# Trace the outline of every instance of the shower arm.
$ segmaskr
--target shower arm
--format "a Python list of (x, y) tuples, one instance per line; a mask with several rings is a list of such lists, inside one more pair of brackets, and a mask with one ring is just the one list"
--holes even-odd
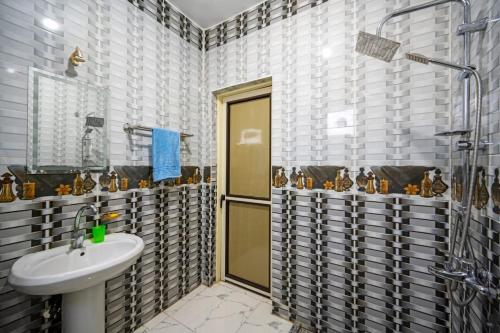
[(462, 3), (465, 12), (468, 13), (470, 8), (470, 4), (469, 0), (436, 0), (428, 2), (422, 4), (409, 7), (397, 10), (392, 12), (385, 16), (379, 24), (377, 28), (377, 33), (376, 31), (377, 36), (381, 37), (383, 27), (387, 22), (393, 18), (413, 12), (440, 5), (443, 4), (453, 2), (458, 2)]

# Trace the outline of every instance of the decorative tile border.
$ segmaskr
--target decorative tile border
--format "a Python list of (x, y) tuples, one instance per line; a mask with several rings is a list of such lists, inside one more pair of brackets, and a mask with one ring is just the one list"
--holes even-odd
[[(405, 187), (409, 184), (416, 185), (420, 191), (422, 179), (423, 181), (426, 172), (429, 170), (431, 181), (437, 170), (435, 167), (417, 166), (371, 166), (362, 169), (365, 176), (371, 171), (374, 175), (374, 184), (376, 192), (381, 193), (380, 186), (382, 178), (388, 181), (388, 194), (406, 194)], [(342, 177), (344, 177), (346, 168), (342, 166), (327, 166), (302, 166), (293, 168), (297, 174), (301, 170), (305, 177), (311, 177), (313, 184), (312, 189), (323, 189), (325, 182), (329, 181), (335, 184), (335, 179), (338, 171), (341, 172)], [(348, 176), (353, 183), (349, 193), (353, 193), (357, 192), (357, 176), (361, 174), (361, 170), (348, 170)], [(290, 176), (293, 170), (286, 170), (285, 173), (287, 180), (285, 187), (290, 187)], [(272, 166), (273, 180), (274, 178), (281, 166)]]
[(178, 11), (166, 0), (150, 1), (152, 0), (126, 0), (129, 2), (167, 28), (179, 34), (182, 39), (197, 46), (200, 50), (203, 49), (203, 38), (204, 34), (202, 29), (189, 19), (185, 15)]
[(223, 45), (266, 27), (270, 25), (298, 14), (303, 11), (319, 5), (329, 0), (305, 0), (301, 1), (293, 0), (267, 0), (213, 27), (204, 30), (205, 38), (204, 50), (209, 50)]
[[(69, 185), (72, 187), (76, 174), (28, 174), (25, 165), (11, 165), (7, 167), (9, 171), (15, 178), (15, 188), (18, 198), (22, 198), (23, 192), (23, 183), (29, 181), (35, 183), (35, 198), (55, 195), (55, 189), (61, 184)], [(148, 166), (114, 166), (112, 169), (116, 172), (118, 188), (121, 190), (120, 185), (120, 180), (124, 177), (128, 179), (128, 189), (133, 189), (140, 188), (139, 183), (143, 180), (151, 180), (152, 171), (152, 167)], [(197, 167), (200, 172), (201, 180), (206, 183), (210, 183), (209, 179), (211, 166), (202, 168), (195, 166), (182, 166), (181, 171), (180, 184), (186, 184), (193, 183), (193, 176)], [(98, 183), (102, 174), (91, 174), (92, 178), (94, 182)], [(110, 172), (103, 174), (109, 176)], [(82, 173), (82, 178), (86, 177)], [(156, 186), (159, 184), (152, 184)]]
[(183, 14), (175, 9), (167, 0), (149, 1), (151, 0), (126, 0), (167, 28), (177, 33), (184, 40), (195, 45), (201, 50), (203, 49), (208, 50), (225, 44), (275, 23), (293, 16), (303, 11), (319, 5), (329, 0), (306, 0), (302, 1), (290, 0), (267, 0), (213, 27), (204, 30), (197, 25)]

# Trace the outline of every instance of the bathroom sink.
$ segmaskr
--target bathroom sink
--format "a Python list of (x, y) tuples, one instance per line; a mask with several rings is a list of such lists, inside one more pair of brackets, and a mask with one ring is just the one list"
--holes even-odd
[(144, 248), (144, 244), (141, 238), (129, 234), (118, 233), (107, 235), (105, 242), (95, 244), (88, 240), (84, 241), (84, 248), (69, 251), (69, 245), (27, 255), (18, 260), (12, 267), (9, 277), (9, 283), (18, 291), (32, 295), (49, 295), (75, 292), (98, 284), (118, 275), (136, 261)]
[(133, 235), (121, 233), (107, 235), (104, 242), (95, 244), (88, 240), (84, 241), (84, 248), (70, 250), (70, 245), (26, 255), (15, 262), (11, 269), (8, 281), (13, 288), (23, 293), (33, 295), (44, 295), (63, 294), (62, 319), (63, 332), (96, 332), (104, 332), (104, 317), (105, 281), (118, 275), (136, 262), (145, 247), (142, 239)]

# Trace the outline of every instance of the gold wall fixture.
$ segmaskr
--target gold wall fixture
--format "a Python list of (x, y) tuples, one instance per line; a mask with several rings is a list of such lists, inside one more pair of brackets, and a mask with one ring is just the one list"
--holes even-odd
[(473, 199), (474, 206), (478, 209), (482, 209), (486, 207), (489, 200), (489, 195), (487, 187), (485, 170), (486, 169), (482, 168), (478, 171), (477, 175), (477, 179), (476, 188)]
[(12, 175), (10, 173), (6, 172), (0, 177), (4, 178), (1, 180), (2, 185), (0, 193), (0, 202), (11, 202), (15, 200), (16, 198), (12, 190), (12, 185), (13, 181), (11, 178)]
[(192, 177), (193, 183), (194, 184), (199, 184), (201, 182), (202, 178), (199, 168), (196, 168)]
[(110, 179), (110, 183), (108, 191), (111, 192), (116, 192), (118, 191), (117, 180), (117, 176), (115, 171), (112, 171), (111, 174)]
[(366, 188), (365, 190), (367, 194), (372, 194), (376, 193), (375, 184), (375, 179), (374, 175), (372, 171), (370, 171), (368, 172)]
[(440, 197), (444, 196), (442, 194), (447, 191), (448, 187), (448, 185), (442, 180), (441, 171), (440, 169), (436, 169), (433, 180), (432, 185), (432, 191), (436, 197)]
[(128, 178), (126, 177), (121, 177), (120, 182), (120, 191), (126, 191), (128, 190), (129, 182)]
[(300, 172), (299, 170), (297, 178), (297, 186), (296, 184), (297, 189), (301, 190), (304, 189), (304, 176), (301, 170)]
[(56, 191), (57, 195), (61, 196), (70, 194), (72, 190), (71, 186), (67, 184), (60, 184), (59, 187), (55, 188), (55, 193)]
[(334, 185), (332, 181), (327, 180), (327, 181), (324, 182), (323, 186), (325, 190), (332, 190), (334, 187)]
[(422, 179), (420, 189), (421, 187), (420, 196), (423, 197), (428, 198), (433, 197), (432, 188), (432, 182), (430, 178), (429, 177), (429, 171), (425, 171), (424, 174), (424, 178)]
[(342, 192), (344, 189), (344, 185), (343, 178), (341, 174), (341, 170), (339, 169), (338, 168), (335, 180), (335, 191), (340, 192)]
[(99, 178), (99, 184), (101, 188), (102, 191), (107, 191), (109, 186), (110, 186), (111, 180), (111, 178), (107, 172), (103, 172)]
[(84, 58), (82, 53), (79, 47), (76, 47), (74, 51), (70, 54), (70, 61), (73, 66), (78, 66), (86, 61)]
[(36, 186), (35, 182), (31, 182), (29, 178), (28, 179), (28, 180), (22, 184), (23, 192), (22, 196), (22, 200), (31, 200), (35, 199), (36, 187)]
[(77, 172), (73, 181), (73, 187), (72, 194), (75, 196), (79, 196), (84, 194), (84, 181), (81, 176), (81, 172)]
[(312, 190), (313, 188), (314, 183), (313, 182), (313, 178), (309, 177), (306, 177), (306, 187), (308, 190)]
[(282, 169), (280, 168), (276, 170), (276, 174), (274, 178), (273, 186), (277, 188), (283, 187), (282, 186), (281, 181), (281, 177)]
[(365, 169), (362, 166), (360, 169), (360, 172), (356, 178), (356, 183), (358, 187), (358, 191), (365, 191), (368, 183), (368, 181), (367, 177), (364, 172)]
[(405, 188), (404, 186), (405, 193), (408, 195), (416, 195), (418, 194), (420, 190), (418, 186), (419, 185), (408, 184)]
[(92, 178), (92, 176), (90, 172), (86, 172), (85, 177), (85, 178), (83, 181), (83, 188), (85, 193), (91, 193), (97, 184)]
[(494, 181), (491, 187), (491, 194), (493, 202), (494, 208), (493, 206), (493, 210), (496, 214), (500, 214), (500, 189), (499, 172), (499, 168), (495, 169), (495, 174)]
[(379, 193), (382, 194), (389, 194), (389, 181), (387, 179), (383, 178), (380, 181), (380, 189)]
[(343, 190), (346, 191), (351, 190), (349, 189), (353, 186), (353, 182), (351, 179), (349, 175), (349, 171), (346, 167), (344, 170), (343, 181)]

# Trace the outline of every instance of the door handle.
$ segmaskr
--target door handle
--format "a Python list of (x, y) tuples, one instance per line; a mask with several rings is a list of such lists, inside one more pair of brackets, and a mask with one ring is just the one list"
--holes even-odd
[(221, 194), (220, 201), (220, 206), (221, 210), (223, 208), (223, 204), (226, 198), (227, 197), (223, 194)]

